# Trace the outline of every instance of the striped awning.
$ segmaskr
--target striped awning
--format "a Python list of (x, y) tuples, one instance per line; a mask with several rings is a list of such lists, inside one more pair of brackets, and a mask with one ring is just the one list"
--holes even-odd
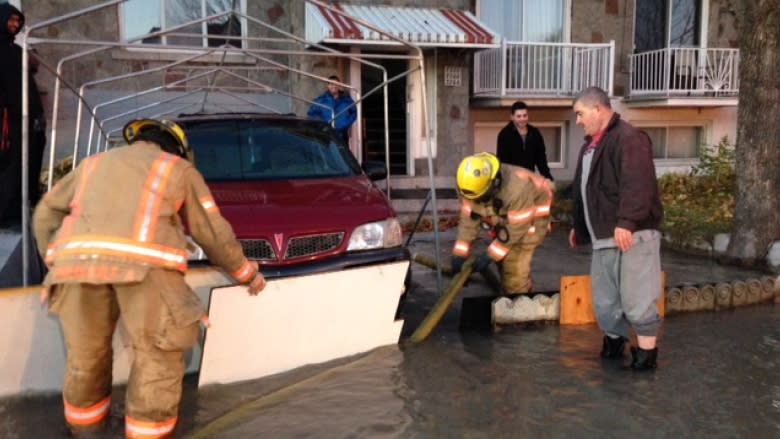
[(480, 48), (497, 47), (500, 43), (500, 36), (483, 24), (470, 12), (456, 9), (353, 5), (337, 3), (331, 3), (333, 8), (343, 12), (348, 16), (337, 13), (319, 5), (306, 3), (306, 39), (312, 42), (342, 44), (401, 44), (380, 33), (360, 24), (356, 20), (363, 21), (385, 32), (410, 43), (425, 47), (461, 47)]

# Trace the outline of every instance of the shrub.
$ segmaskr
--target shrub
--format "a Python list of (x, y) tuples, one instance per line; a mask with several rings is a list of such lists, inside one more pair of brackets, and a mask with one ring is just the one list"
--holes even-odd
[[(699, 163), (692, 167), (690, 174), (666, 174), (658, 180), (665, 212), (662, 229), (667, 238), (678, 244), (685, 245), (704, 241), (711, 242), (716, 234), (728, 232), (731, 227), (735, 203), (734, 148), (725, 137), (716, 145), (704, 146), (699, 151)], [(571, 184), (558, 185), (552, 207), (553, 218), (564, 223), (571, 223), (573, 208)]]
[(694, 243), (703, 241), (711, 243), (715, 234), (729, 232), (732, 223), (735, 201), (734, 148), (725, 137), (716, 145), (702, 147), (699, 153), (699, 164), (694, 166), (689, 175), (669, 174), (660, 177), (659, 182), (665, 213), (662, 229), (667, 238), (678, 244)]

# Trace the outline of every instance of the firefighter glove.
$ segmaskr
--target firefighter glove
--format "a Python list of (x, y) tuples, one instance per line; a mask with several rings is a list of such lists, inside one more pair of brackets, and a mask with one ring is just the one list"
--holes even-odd
[(462, 271), (463, 266), (466, 260), (467, 259), (461, 256), (453, 255), (451, 259), (451, 264), (452, 276), (455, 276)]
[(494, 260), (486, 253), (481, 254), (475, 261), (473, 265), (473, 271), (477, 272), (481, 272), (488, 268), (488, 267)]

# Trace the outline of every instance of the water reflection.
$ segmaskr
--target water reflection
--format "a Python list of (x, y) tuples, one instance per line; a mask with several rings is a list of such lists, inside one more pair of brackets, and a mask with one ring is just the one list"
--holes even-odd
[[(780, 307), (768, 305), (711, 313), (684, 314), (668, 318), (664, 325), (659, 352), (659, 369), (653, 373), (638, 373), (623, 369), (623, 361), (598, 359), (601, 335), (594, 325), (567, 327), (544, 325), (507, 329), (493, 335), (457, 332), (457, 323), (451, 319), (422, 345), (386, 347), (349, 361), (311, 367), (247, 383), (196, 390), (192, 378), (187, 381), (177, 437), (196, 437), (208, 429), (211, 438), (404, 438), (637, 437), (780, 438)], [(54, 438), (63, 433), (59, 395), (0, 401), (0, 438)], [(106, 437), (122, 437), (120, 404), (111, 407), (116, 426)], [(123, 389), (117, 389), (115, 401), (121, 401)]]
[(623, 369), (624, 361), (598, 359), (601, 335), (595, 326), (562, 327), (547, 325), (508, 329), (494, 335), (441, 331), (421, 345), (379, 350), (324, 380), (298, 392), (291, 399), (258, 412), (251, 421), (222, 432), (218, 438), (271, 437), (507, 437), (780, 437), (780, 424), (778, 360), (780, 356), (779, 308), (755, 307), (730, 312), (693, 314), (667, 319), (662, 336), (659, 370), (654, 373), (638, 373)]

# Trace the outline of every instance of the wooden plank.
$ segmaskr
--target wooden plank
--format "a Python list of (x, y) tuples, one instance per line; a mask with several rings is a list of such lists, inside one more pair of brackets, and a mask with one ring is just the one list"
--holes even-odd
[[(567, 325), (587, 324), (596, 322), (595, 315), (593, 311), (591, 283), (591, 279), (589, 275), (582, 275), (578, 276), (562, 276), (560, 282), (561, 301), (560, 306), (560, 324)], [(666, 273), (662, 271), (661, 290), (658, 302), (658, 311), (662, 318), (665, 314), (665, 297)]]

